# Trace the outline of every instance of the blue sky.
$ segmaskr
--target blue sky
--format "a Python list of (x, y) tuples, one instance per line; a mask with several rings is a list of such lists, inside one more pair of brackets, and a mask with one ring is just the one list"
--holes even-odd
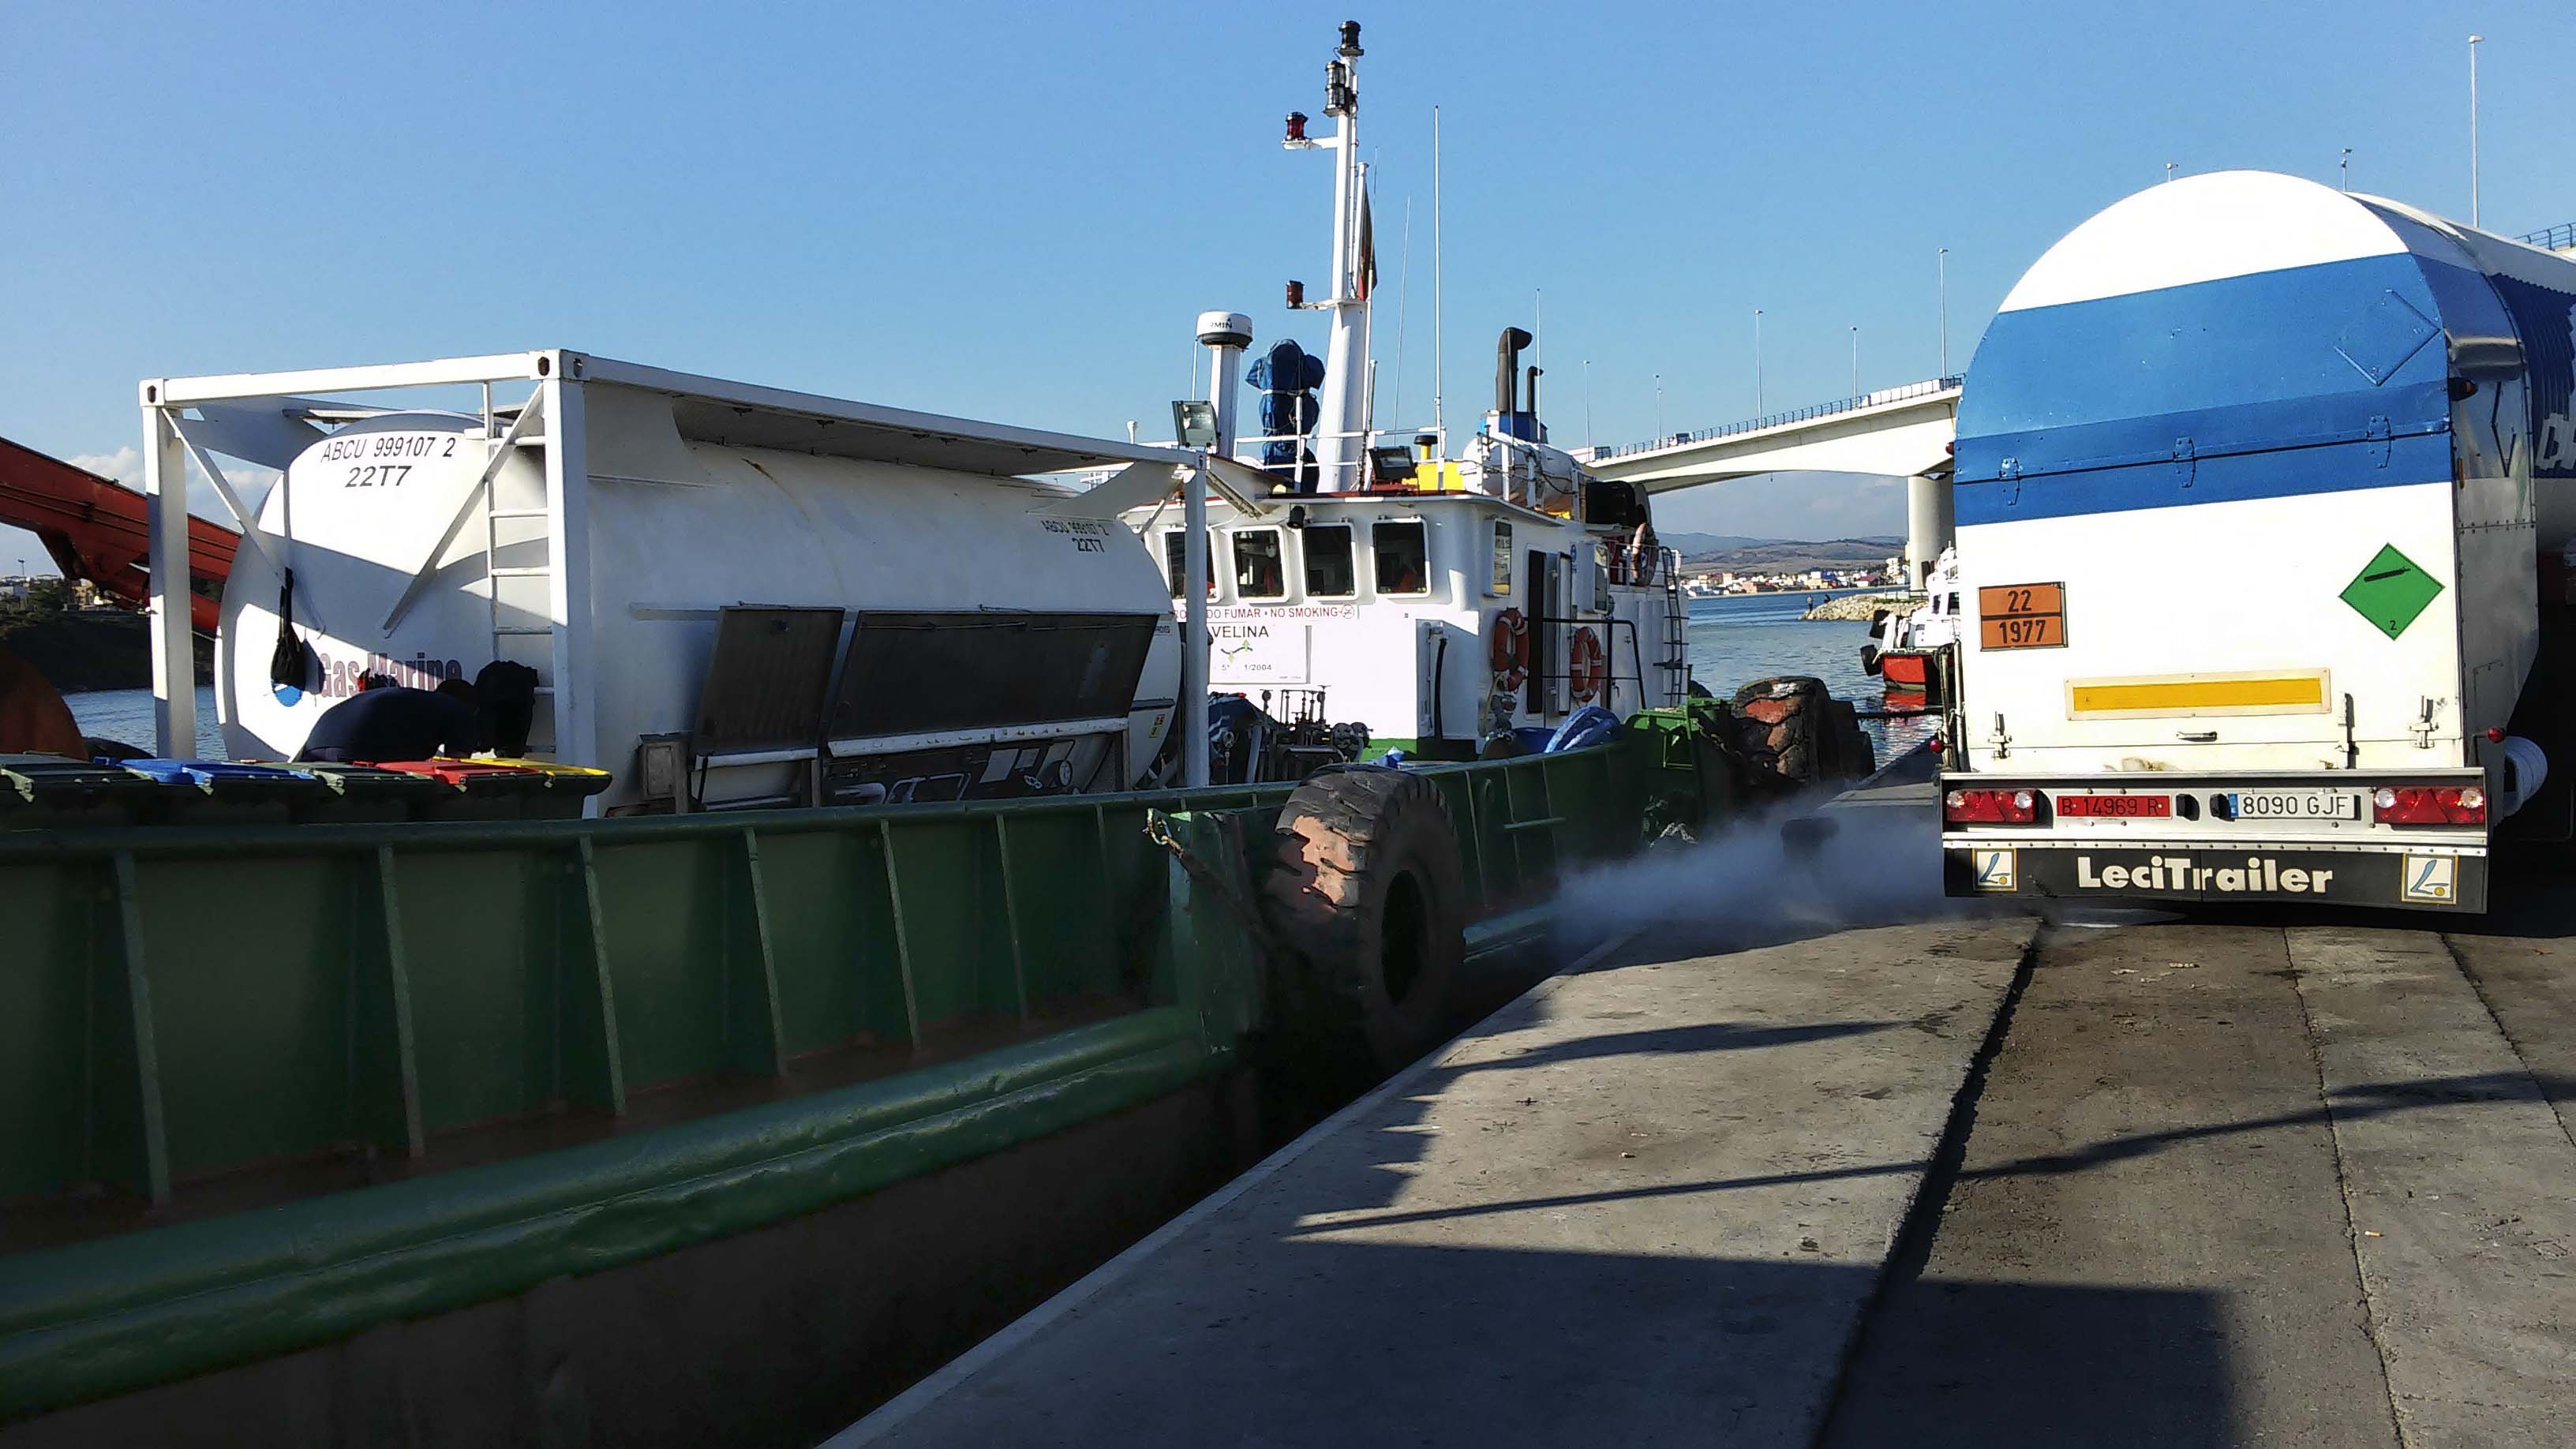
[[(2576, 219), (2576, 155), (2563, 142), (2576, 5), (2442, 3), (1720, 6), (762, 6), (141, 6), (8, 3), (0, 8), (0, 435), (112, 469), (138, 436), (133, 387), (144, 376), (348, 364), (556, 346), (900, 405), (1097, 433), (1164, 430), (1200, 309), (1247, 310), (1261, 335), (1321, 341), (1317, 319), (1280, 309), (1280, 282), (1324, 276), (1329, 163), (1275, 146), (1283, 112), (1320, 113), (1319, 76), (1343, 13), (1364, 21), (1363, 138), (1378, 167), (1380, 423), (1396, 423), (1397, 303), (1403, 292), (1402, 414), (1427, 417), (1432, 389), (1430, 108), (1441, 105), (1445, 143), (1447, 414), (1461, 428), (1489, 401), (1493, 334), (1543, 296), (1548, 415), (1558, 442), (1622, 441), (1753, 413), (1751, 312), (1763, 308), (1765, 401), (1776, 408), (1845, 394), (1855, 324), (1865, 389), (1931, 376), (1938, 365), (1934, 255), (1946, 245), (1952, 365), (1958, 367), (2018, 273), (2069, 226), (2165, 172), (2263, 166), (2330, 180), (2349, 145), (2353, 185), (2464, 216), (2468, 205), (2465, 35), (2483, 31), (2484, 222), (2512, 233)], [(1901, 527), (1901, 491), (1888, 484), (1749, 481), (1669, 498), (1666, 527), (1814, 537)], [(41, 550), (0, 529), (0, 571)], [(1400, 245), (1412, 203), (1410, 288)]]

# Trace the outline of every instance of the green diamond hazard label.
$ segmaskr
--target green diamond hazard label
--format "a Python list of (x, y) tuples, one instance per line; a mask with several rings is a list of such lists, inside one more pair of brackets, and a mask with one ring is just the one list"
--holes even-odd
[(2392, 546), (2384, 546), (2342, 592), (2339, 597), (2392, 640), (2402, 635), (2445, 586)]

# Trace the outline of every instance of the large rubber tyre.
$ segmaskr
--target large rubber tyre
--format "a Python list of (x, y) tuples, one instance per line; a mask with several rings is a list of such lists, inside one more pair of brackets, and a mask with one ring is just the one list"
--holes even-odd
[(1830, 696), (1821, 680), (1804, 676), (1785, 676), (1751, 682), (1737, 691), (1732, 703), (1739, 753), (1756, 777), (1771, 777), (1794, 787), (1833, 778), (1836, 740), (1830, 714)]
[(1343, 1082), (1382, 1077), (1420, 1056), (1450, 1033), (1456, 984), (1463, 969), (1467, 899), (1456, 833), (1438, 790), (1419, 775), (1385, 767), (1353, 766), (1323, 771), (1303, 782), (1279, 810), (1272, 859), (1261, 884), (1261, 915), (1296, 958), (1274, 963), (1272, 997), (1284, 1063), (1300, 1075)]
[(1858, 718), (1856, 707), (1851, 701), (1830, 698), (1827, 703), (1838, 747), (1838, 777), (1849, 782), (1863, 779), (1875, 771), (1877, 764), (1874, 744)]

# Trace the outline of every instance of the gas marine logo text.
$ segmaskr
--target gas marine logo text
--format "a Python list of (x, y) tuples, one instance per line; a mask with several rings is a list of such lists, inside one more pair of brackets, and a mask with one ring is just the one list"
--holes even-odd
[(2077, 884), (2082, 889), (2284, 894), (2289, 893), (2325, 893), (2336, 872), (2332, 870), (2280, 866), (2276, 860), (2260, 856), (2247, 856), (2243, 867), (2196, 866), (2190, 856), (2154, 856), (2145, 864), (2094, 866), (2090, 856), (2079, 854), (2076, 858)]

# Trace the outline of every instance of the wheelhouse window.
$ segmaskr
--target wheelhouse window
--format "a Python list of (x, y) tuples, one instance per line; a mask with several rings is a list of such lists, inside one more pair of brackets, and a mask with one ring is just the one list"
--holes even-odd
[(1357, 590), (1353, 530), (1349, 524), (1308, 524), (1301, 532), (1306, 595), (1311, 598), (1353, 597)]
[(1237, 596), (1246, 599), (1278, 599), (1286, 596), (1283, 544), (1277, 528), (1239, 529), (1231, 535)]
[(1492, 525), (1492, 550), (1491, 577), (1486, 593), (1496, 596), (1509, 596), (1512, 592), (1513, 556), (1513, 527), (1508, 521), (1496, 520)]
[(1376, 592), (1382, 595), (1417, 595), (1429, 592), (1426, 529), (1421, 519), (1381, 521), (1372, 527), (1373, 572)]
[(1183, 595), (1186, 563), (1186, 535), (1181, 531), (1173, 530), (1162, 533), (1163, 551), (1170, 597), (1177, 599)]

